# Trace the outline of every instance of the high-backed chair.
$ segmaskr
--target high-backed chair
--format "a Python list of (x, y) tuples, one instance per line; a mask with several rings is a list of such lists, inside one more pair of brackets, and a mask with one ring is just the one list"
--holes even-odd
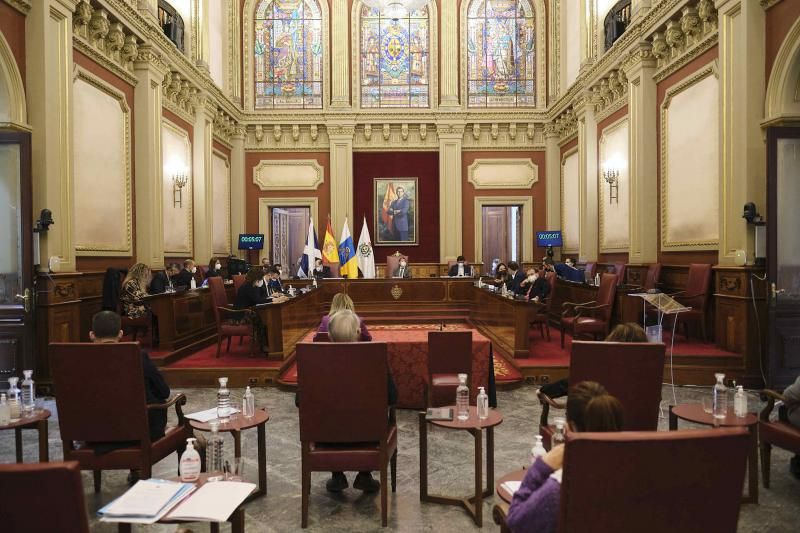
[(682, 291), (670, 295), (683, 305), (691, 308), (690, 310), (677, 314), (676, 319), (679, 324), (683, 324), (685, 336), (688, 340), (689, 334), (688, 323), (699, 323), (703, 341), (708, 342), (706, 327), (706, 311), (709, 305), (710, 295), (711, 264), (690, 264), (686, 288)]
[(591, 334), (595, 339), (604, 338), (608, 335), (617, 285), (617, 275), (608, 273), (601, 275), (601, 280), (596, 300), (581, 303), (565, 302), (561, 305), (563, 309), (561, 320), (561, 347), (564, 348), (564, 331), (570, 331), (574, 339), (583, 334)]
[(244, 274), (236, 274), (232, 276), (232, 278), (234, 286), (234, 293), (237, 294), (241, 286), (243, 286), (246, 280), (246, 275)]
[(615, 272), (614, 272), (617, 276), (619, 284), (624, 285), (626, 282), (626, 264), (623, 262), (618, 262), (614, 264)]
[(0, 506), (0, 522), (4, 531), (12, 532), (19, 531), (40, 532), (89, 533), (89, 524), (79, 466), (76, 461), (43, 463), (0, 465), (0, 494), (2, 494), (2, 506)]
[(643, 288), (645, 291), (655, 289), (659, 282), (661, 267), (661, 263), (654, 263), (649, 265), (645, 278)]
[(428, 338), (426, 389), (426, 400), (428, 408), (455, 404), (455, 393), (459, 384), (458, 373), (464, 373), (468, 375), (467, 385), (472, 389), (472, 330), (464, 331), (429, 331)]
[(393, 273), (399, 266), (400, 260), (404, 259), (408, 262), (408, 256), (400, 253), (396, 251), (395, 253), (387, 256), (386, 261), (385, 278), (391, 278)]
[(318, 331), (319, 332), (316, 332), (312, 340), (312, 342), (330, 342), (329, 335), (327, 331), (322, 332)]
[[(761, 391), (761, 399), (768, 402), (759, 415), (759, 438), (761, 450), (761, 469), (763, 486), (768, 489), (770, 485), (771, 451), (773, 445), (800, 455), (800, 428), (789, 423), (782, 412), (778, 420), (770, 421), (770, 415), (774, 408), (776, 400), (785, 401), (783, 395), (771, 390), (766, 389)], [(780, 409), (785, 410), (785, 406)]]
[(380, 471), (381, 523), (385, 527), (388, 521), (387, 463), (391, 466), (392, 492), (396, 490), (397, 429), (394, 408), (388, 405), (387, 375), (388, 368), (386, 343), (377, 342), (363, 343), (297, 343), (297, 361), (302, 474), (302, 508), (301, 527), (307, 527), (311, 476), (313, 471)]
[[(670, 533), (677, 531), (690, 533), (735, 532), (737, 527), (749, 440), (747, 430), (743, 428), (722, 428), (717, 429), (652, 432), (570, 433), (566, 440), (557, 531), (564, 533), (584, 531)], [(504, 527), (508, 506), (497, 505), (493, 513), (495, 520)]]
[(328, 263), (327, 265), (330, 269), (332, 278), (336, 278), (340, 277), (340, 263), (336, 262), (337, 263)]
[[(139, 343), (50, 343), (50, 364), (56, 396), (59, 424), (65, 459), (78, 461), (81, 469), (94, 471), (95, 492), (101, 491), (101, 470), (136, 470), (142, 479), (150, 478), (152, 465), (176, 451), (180, 454), (185, 448), (187, 438), (192, 436), (192, 429), (180, 408), (187, 402), (184, 394), (178, 394), (163, 404), (147, 405), (140, 348)], [(166, 409), (173, 406), (177, 410), (178, 426), (166, 428), (164, 437), (151, 443), (148, 422), (148, 411), (155, 409)]]
[(212, 299), (218, 338), (216, 356), (219, 359), (222, 341), (227, 339), (227, 346), (226, 351), (230, 352), (231, 339), (234, 337), (239, 337), (241, 342), (242, 337), (248, 336), (251, 338), (250, 347), (251, 354), (253, 354), (255, 345), (253, 329), (253, 325), (249, 323), (239, 323), (235, 322), (242, 319), (246, 316), (247, 310), (238, 310), (230, 308), (228, 303), (223, 280), (221, 277), (213, 277), (208, 279), (208, 285)]
[[(470, 262), (465, 262), (465, 277), (472, 277), (478, 275), (479, 277), (479, 271), (476, 271), (476, 266), (469, 263)], [(454, 260), (449, 260), (447, 266), (447, 270), (444, 274), (448, 274), (450, 269), (458, 262)]]
[(532, 327), (538, 324), (542, 337), (544, 338), (546, 332), (548, 342), (550, 341), (549, 316), (552, 310), (554, 298), (553, 297), (555, 290), (557, 275), (553, 272), (547, 272), (546, 277), (550, 289), (548, 297), (533, 318), (531, 322)]
[(589, 279), (593, 279), (596, 273), (596, 263), (594, 262), (587, 262), (584, 269), (586, 278)]

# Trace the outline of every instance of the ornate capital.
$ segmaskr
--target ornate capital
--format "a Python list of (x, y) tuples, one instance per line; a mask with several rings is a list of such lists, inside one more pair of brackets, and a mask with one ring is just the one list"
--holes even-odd
[(135, 69), (149, 68), (153, 68), (164, 76), (169, 72), (169, 64), (161, 54), (151, 45), (140, 45), (137, 50), (137, 54), (134, 63)]

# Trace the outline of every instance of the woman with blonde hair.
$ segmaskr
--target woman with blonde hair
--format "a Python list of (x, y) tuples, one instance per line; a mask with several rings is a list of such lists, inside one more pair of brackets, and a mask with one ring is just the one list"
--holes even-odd
[(123, 282), (120, 293), (120, 298), (123, 306), (122, 315), (131, 318), (138, 318), (146, 315), (149, 311), (143, 300), (148, 294), (147, 290), (152, 278), (151, 270), (148, 266), (142, 263), (135, 263), (129, 270)]
[[(327, 315), (323, 316), (318, 329), (318, 333), (328, 333), (328, 325), (331, 318), (336, 312), (343, 310), (347, 310), (355, 313), (355, 308), (352, 299), (347, 295), (343, 293), (338, 293), (334, 295), (331, 304), (330, 309)], [(372, 341), (372, 336), (368, 331), (364, 322), (363, 319), (360, 319), (360, 336), (359, 341), (364, 342)]]

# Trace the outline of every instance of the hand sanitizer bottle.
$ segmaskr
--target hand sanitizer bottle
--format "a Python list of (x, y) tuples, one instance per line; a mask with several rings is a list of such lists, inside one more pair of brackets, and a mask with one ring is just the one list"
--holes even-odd
[(543, 457), (547, 452), (543, 445), (542, 435), (536, 435), (534, 445), (530, 452), (530, 464), (532, 465), (535, 461), (537, 457)]
[(9, 425), (11, 420), (10, 411), (10, 407), (5, 393), (0, 394), (0, 426), (4, 426)]
[(194, 446), (196, 439), (194, 438), (187, 438), (187, 447), (181, 457), (179, 466), (181, 482), (195, 482), (199, 477), (201, 469), (201, 461), (200, 456)]
[(479, 419), (483, 420), (489, 418), (489, 406), (488, 397), (485, 391), (484, 387), (479, 387), (479, 393), (477, 397), (477, 411)]
[(739, 385), (735, 394), (734, 399), (734, 409), (736, 417), (740, 418), (744, 418), (747, 414), (747, 398), (746, 394), (743, 389), (743, 386)]
[(243, 398), (243, 406), (242, 413), (245, 418), (250, 418), (254, 416), (255, 412), (255, 400), (254, 395), (251, 390), (250, 386), (247, 386)]

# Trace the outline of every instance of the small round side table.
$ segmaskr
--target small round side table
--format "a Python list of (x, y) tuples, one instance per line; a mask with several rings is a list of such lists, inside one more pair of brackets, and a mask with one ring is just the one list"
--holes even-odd
[(16, 419), (7, 425), (0, 425), (0, 431), (13, 429), (15, 432), (15, 441), (16, 463), (23, 463), (22, 429), (35, 429), (38, 431), (39, 451), (39, 462), (49, 462), (48, 437), (48, 420), (51, 415), (50, 411), (46, 409), (35, 410), (32, 416)]

